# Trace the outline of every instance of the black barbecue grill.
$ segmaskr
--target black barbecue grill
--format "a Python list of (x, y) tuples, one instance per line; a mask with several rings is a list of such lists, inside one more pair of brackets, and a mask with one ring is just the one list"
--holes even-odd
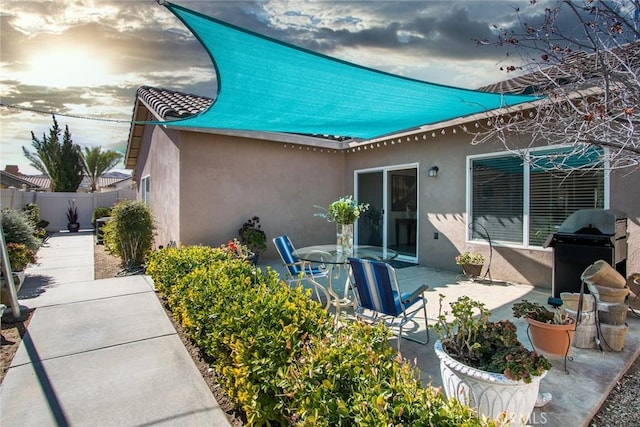
[(550, 235), (543, 247), (553, 247), (553, 260), (552, 289), (553, 297), (559, 298), (561, 292), (580, 292), (582, 272), (594, 262), (601, 259), (609, 263), (626, 278), (627, 240), (627, 215), (622, 212), (610, 209), (588, 209), (577, 211), (569, 216), (562, 224), (556, 233)]

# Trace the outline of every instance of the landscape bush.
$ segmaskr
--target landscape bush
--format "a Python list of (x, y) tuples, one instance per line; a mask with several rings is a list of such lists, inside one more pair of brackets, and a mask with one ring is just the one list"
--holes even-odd
[(93, 214), (92, 212), (91, 222), (95, 229), (96, 225), (96, 220), (105, 217), (110, 217), (111, 215), (112, 207), (102, 206), (94, 209)]
[(103, 228), (103, 241), (106, 248), (120, 257), (125, 268), (132, 268), (144, 265), (145, 258), (151, 249), (153, 241), (154, 229), (154, 222), (150, 209), (141, 201), (135, 201), (127, 200), (117, 204), (112, 208), (111, 219)]
[(39, 239), (44, 239), (47, 235), (46, 227), (49, 225), (49, 221), (44, 220), (40, 218), (40, 210), (38, 205), (34, 203), (29, 203), (23, 207), (23, 210), (29, 219), (35, 230), (34, 235)]
[(26, 212), (9, 209), (2, 209), (1, 213), (2, 225), (6, 243), (19, 243), (23, 244), (32, 251), (37, 251), (43, 241), (35, 236), (37, 232), (28, 215)]
[(336, 331), (330, 314), (310, 298), (311, 290), (287, 286), (272, 269), (259, 269), (225, 249), (195, 246), (162, 249), (149, 254), (146, 270), (169, 307), (188, 335), (212, 361), (226, 394), (246, 415), (248, 425), (362, 425), (481, 426), (494, 424), (478, 418), (472, 410), (452, 400), (446, 400), (440, 392), (430, 387), (424, 388), (416, 378), (415, 371), (397, 355), (388, 342), (388, 330), (383, 326), (374, 327), (360, 322), (348, 322)]

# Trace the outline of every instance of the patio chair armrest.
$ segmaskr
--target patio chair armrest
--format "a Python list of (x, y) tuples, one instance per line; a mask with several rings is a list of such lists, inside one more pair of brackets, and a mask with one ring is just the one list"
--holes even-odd
[(405, 303), (409, 303), (413, 302), (429, 289), (429, 285), (422, 285), (412, 293), (404, 298), (403, 297), (403, 302)]

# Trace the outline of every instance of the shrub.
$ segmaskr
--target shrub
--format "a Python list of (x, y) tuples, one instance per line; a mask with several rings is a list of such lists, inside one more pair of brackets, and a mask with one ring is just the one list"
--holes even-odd
[(24, 244), (20, 243), (15, 243), (11, 242), (7, 244), (7, 250), (12, 270), (15, 271), (23, 271), (28, 265), (36, 262), (36, 256), (35, 251), (28, 248)]
[(38, 205), (34, 203), (28, 203), (23, 209), (23, 210), (29, 219), (30, 223), (34, 226), (35, 230), (34, 236), (40, 239), (44, 239), (47, 235), (46, 228), (49, 224), (49, 221), (43, 220), (40, 217), (40, 211)]
[(148, 207), (142, 201), (124, 201), (117, 204), (113, 207), (111, 216), (112, 220), (107, 223), (103, 228), (104, 234), (104, 242), (106, 247), (121, 258), (125, 268), (129, 268), (143, 265), (146, 254), (151, 250), (153, 239), (153, 233), (154, 227), (152, 215)]
[(311, 291), (301, 287), (291, 288), (279, 279), (275, 271), (258, 269), (225, 248), (209, 248), (194, 246), (157, 250), (148, 257), (147, 271), (191, 339), (212, 359), (224, 390), (233, 402), (245, 412), (248, 425), (397, 425), (480, 426), (494, 424), (478, 419), (473, 411), (454, 400), (447, 400), (432, 387), (424, 388), (415, 378), (415, 372), (398, 357), (387, 341), (389, 331), (383, 326), (373, 327), (361, 323), (347, 324), (338, 331), (334, 330), (330, 314), (310, 298)]
[(355, 425), (378, 426), (396, 425), (417, 426), (476, 426), (485, 425), (477, 418), (477, 414), (454, 399), (448, 401), (439, 390), (429, 386), (425, 388), (416, 379), (416, 371), (388, 344), (389, 330), (381, 324), (373, 326), (360, 322), (349, 322), (328, 338), (313, 337), (305, 348), (298, 363), (290, 365), (281, 383), (286, 395), (292, 423), (299, 426), (350, 426)]
[(34, 225), (30, 222), (29, 218), (25, 212), (8, 209), (3, 209), (1, 214), (2, 220), (2, 225), (6, 243), (19, 243), (23, 244), (29, 249), (33, 251), (37, 251), (41, 244), (41, 240), (35, 236), (36, 232)]
[(96, 220), (100, 218), (106, 217), (110, 217), (111, 215), (112, 207), (96, 207), (92, 213), (91, 222), (95, 229), (96, 226)]
[(227, 254), (215, 248), (204, 246), (191, 246), (183, 248), (170, 247), (150, 252), (147, 258), (146, 267), (146, 273), (153, 277), (156, 289), (162, 293), (167, 297), (171, 295), (171, 289), (178, 282), (198, 267), (204, 267), (215, 261), (228, 258)]

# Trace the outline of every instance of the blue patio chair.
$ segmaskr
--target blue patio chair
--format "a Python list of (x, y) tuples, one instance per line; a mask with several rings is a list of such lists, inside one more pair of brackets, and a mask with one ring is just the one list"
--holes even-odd
[[(355, 316), (375, 321), (382, 320), (393, 330), (397, 329), (398, 340), (397, 348), (400, 352), (401, 337), (424, 345), (429, 342), (428, 317), (427, 319), (426, 299), (423, 294), (429, 286), (423, 285), (412, 293), (401, 293), (399, 287), (396, 273), (394, 268), (385, 262), (350, 257), (348, 259), (351, 269), (352, 283), (356, 291), (357, 305), (355, 309)], [(426, 341), (422, 341), (402, 333), (404, 325), (420, 312), (421, 307), (425, 317)], [(373, 313), (367, 315), (367, 311)]]
[(330, 302), (326, 289), (316, 282), (316, 279), (327, 277), (329, 271), (324, 265), (316, 266), (312, 266), (309, 262), (298, 259), (293, 253), (295, 249), (290, 239), (287, 235), (284, 235), (273, 238), (273, 242), (283, 262), (283, 264), (287, 269), (287, 274), (285, 281), (291, 285), (293, 283), (299, 284), (302, 278), (311, 277), (309, 281), (313, 286), (317, 297), (320, 302), (322, 301), (318, 288), (320, 287), (325, 295), (326, 301), (325, 309), (329, 306)]

